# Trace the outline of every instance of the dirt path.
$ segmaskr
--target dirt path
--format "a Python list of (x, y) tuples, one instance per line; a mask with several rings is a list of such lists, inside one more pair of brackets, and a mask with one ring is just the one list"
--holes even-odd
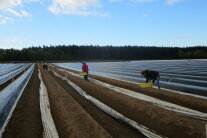
[[(89, 77), (108, 83), (112, 85), (127, 89), (140, 93), (148, 95), (153, 97), (179, 105), (189, 108), (199, 111), (207, 113), (207, 99), (204, 99), (195, 97), (188, 95), (184, 95), (167, 91), (162, 89), (160, 90), (152, 88), (141, 88), (133, 83), (125, 82), (120, 80), (120, 81), (104, 77), (97, 76), (93, 75), (89, 75)], [(80, 73), (80, 72), (68, 69), (65, 70), (67, 70), (76, 73)], [(66, 69), (64, 68), (63, 68), (61, 69)]]
[(66, 81), (61, 80), (60, 78), (55, 76), (51, 71), (50, 74), (65, 90), (66, 90), (68, 94), (72, 96), (84, 109), (85, 110), (109, 133), (112, 137), (117, 138), (124, 138), (128, 137), (132, 138), (145, 137), (143, 136), (135, 130), (131, 128), (127, 125), (123, 124), (124, 123), (119, 122), (104, 112), (99, 109), (90, 102), (89, 101), (85, 99), (76, 92), (75, 91), (72, 87), (67, 84)]
[(37, 66), (36, 66), (34, 71), (29, 82), (24, 91), (19, 101), (7, 126), (4, 135), (3, 133), (3, 138), (40, 138), (42, 137), (42, 133), (43, 131), (41, 118), (39, 100), (39, 90), (40, 82), (38, 77), (38, 73)]
[(179, 94), (178, 93), (174, 93), (164, 90), (160, 90), (153, 88), (144, 88), (144, 89), (139, 87), (139, 86), (132, 83), (125, 82), (121, 81), (117, 81), (115, 80), (102, 77), (97, 77), (99, 76), (90, 75), (94, 78), (101, 81), (112, 84), (112, 85), (124, 88), (140, 93), (148, 95), (153, 97), (179, 105), (193, 109), (195, 109), (195, 110), (207, 113), (207, 99), (204, 99), (191, 96)]
[[(170, 137), (201, 137), (205, 138), (205, 124), (199, 121), (176, 113), (171, 111), (166, 110), (162, 108), (155, 106), (150, 103), (145, 102), (131, 97), (126, 95), (114, 92), (114, 91), (104, 87), (95, 84), (89, 81), (86, 81), (77, 77), (72, 76), (68, 74), (68, 78), (74, 83), (76, 84), (92, 96), (96, 98), (127, 117), (156, 131), (165, 136)], [(66, 74), (63, 72), (58, 72), (64, 76)]]
[[(86, 100), (78, 94), (77, 94), (75, 90), (64, 81), (54, 75), (51, 71), (43, 70), (41, 68), (42, 78), (47, 88), (50, 102), (51, 112), (60, 138), (64, 138), (68, 137), (73, 138), (77, 137), (80, 138), (104, 138), (109, 137), (120, 138), (124, 138), (128, 137), (133, 138), (139, 138), (144, 137), (140, 133), (123, 123), (113, 118), (97, 108), (90, 102)], [(181, 138), (185, 137), (194, 138), (205, 138), (205, 125), (203, 122), (164, 109), (147, 102), (139, 100), (112, 90), (74, 76), (68, 75), (67, 77), (73, 82), (89, 94), (117, 111), (127, 117), (141, 124), (146, 126), (162, 135), (172, 138)], [(39, 103), (39, 90), (40, 82), (38, 76), (38, 71), (36, 66), (29, 82), (19, 101), (10, 121), (2, 138), (26, 138), (30, 137), (35, 138), (41, 138), (43, 131)], [(155, 97), (161, 99), (175, 103), (198, 110), (205, 112), (207, 112), (207, 100), (197, 98), (190, 96), (186, 96), (167, 92), (163, 90), (160, 91), (156, 89), (142, 89), (133, 84), (97, 76), (91, 75), (89, 76), (99, 80), (116, 86), (121, 87)], [(55, 70), (64, 76), (66, 73)]]
[(82, 108), (57, 82), (50, 76), (46, 70), (42, 70), (42, 74), (43, 80), (47, 88), (51, 107), (51, 111), (57, 130), (60, 137), (63, 138), (69, 137), (74, 138), (82, 138), (80, 137), (87, 138), (104, 138), (111, 137), (109, 133), (108, 133)]
[(9, 85), (12, 81), (12, 79), (9, 80), (4, 83), (0, 85), (0, 92)]

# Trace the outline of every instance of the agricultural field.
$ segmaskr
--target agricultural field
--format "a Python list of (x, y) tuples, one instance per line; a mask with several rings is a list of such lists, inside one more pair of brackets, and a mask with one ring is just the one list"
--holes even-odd
[[(123, 80), (132, 82), (137, 83), (141, 83), (145, 82), (145, 78), (141, 75), (141, 71), (148, 69), (148, 70), (152, 70), (159, 71), (160, 73), (160, 83), (162, 88), (166, 88), (172, 90), (176, 90), (185, 93), (204, 96), (207, 97), (207, 60), (170, 60), (166, 61), (142, 61), (120, 62), (96, 62), (88, 63), (88, 64), (90, 68), (90, 74), (101, 76), (104, 76), (117, 79), (119, 80)], [(56, 65), (79, 71), (81, 71), (81, 64), (79, 63), (57, 63)]]
[[(0, 137), (7, 138), (22, 137), (20, 138), (37, 137), (73, 138), (78, 137), (86, 138), (97, 137), (103, 138), (107, 137), (122, 138), (142, 138), (146, 137), (159, 138), (157, 137), (182, 138), (184, 137), (193, 138), (197, 137), (202, 138), (206, 138), (207, 134), (207, 70), (207, 60), (183, 60), (179, 61), (174, 60), (170, 61), (143, 61), (121, 62), (92, 62), (88, 63), (89, 69), (89, 80), (85, 80), (80, 76), (81, 68), (81, 63), (59, 63), (47, 64), (48, 70), (43, 68), (42, 64), (0, 64), (0, 120)], [(141, 76), (140, 72), (146, 69), (160, 71), (161, 80), (160, 78), (161, 89), (157, 89), (156, 86), (149, 88), (142, 88), (138, 85), (146, 80)]]

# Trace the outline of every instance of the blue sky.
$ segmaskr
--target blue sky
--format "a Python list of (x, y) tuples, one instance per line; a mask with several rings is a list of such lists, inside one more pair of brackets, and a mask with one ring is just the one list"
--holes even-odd
[(190, 46), (203, 45), (207, 46), (207, 0), (0, 0), (0, 48), (12, 48), (19, 49), (32, 46), (73, 44), (82, 45), (98, 45), (103, 46), (107, 45), (122, 46), (126, 45), (151, 46), (177, 46), (181, 47)]

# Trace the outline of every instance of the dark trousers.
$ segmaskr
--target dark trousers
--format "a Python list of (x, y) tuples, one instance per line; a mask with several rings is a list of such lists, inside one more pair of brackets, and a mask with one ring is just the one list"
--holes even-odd
[(160, 90), (160, 83), (159, 85), (160, 76), (158, 75), (156, 80), (157, 86)]
[(86, 75), (84, 75), (84, 79), (87, 80), (88, 80), (88, 76)]
[(47, 65), (43, 65), (43, 69), (44, 69), (48, 70), (48, 66)]

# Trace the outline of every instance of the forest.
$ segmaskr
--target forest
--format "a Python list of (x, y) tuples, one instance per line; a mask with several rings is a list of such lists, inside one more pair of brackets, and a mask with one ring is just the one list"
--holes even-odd
[(57, 46), (33, 46), (28, 48), (24, 48), (20, 50), (16, 49), (0, 49), (0, 61), (6, 62), (9, 61), (67, 61), (88, 60), (153, 60), (180, 59), (207, 59), (207, 46), (181, 47), (167, 47), (145, 46), (104, 46), (82, 45), (81, 46), (75, 45), (59, 45)]

